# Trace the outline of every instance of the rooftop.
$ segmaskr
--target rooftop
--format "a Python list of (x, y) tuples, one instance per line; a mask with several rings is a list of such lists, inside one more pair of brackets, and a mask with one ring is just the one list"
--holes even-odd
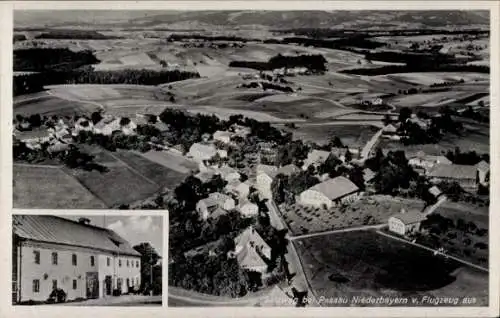
[(300, 170), (297, 166), (293, 164), (291, 164), (283, 166), (277, 170), (278, 174), (283, 174), (289, 176), (295, 173), (300, 172)]
[(278, 168), (275, 166), (268, 165), (258, 164), (256, 168), (257, 174), (264, 173), (273, 178), (278, 174)]
[(323, 194), (331, 200), (334, 200), (355, 192), (360, 189), (351, 181), (343, 176), (340, 176), (335, 178), (327, 180), (316, 185), (308, 189), (309, 190), (317, 191)]
[(103, 250), (109, 252), (137, 256), (141, 254), (134, 250), (128, 242), (113, 231), (109, 229), (81, 223), (60, 217), (49, 215), (13, 215), (13, 232), (21, 238), (35, 241), (75, 246)]
[(422, 221), (426, 219), (425, 215), (420, 212), (421, 211), (415, 210), (405, 211), (404, 209), (399, 213), (392, 216), (393, 217), (399, 219), (403, 224), (407, 225), (417, 223)]
[(436, 164), (428, 174), (429, 177), (445, 178), (460, 179), (476, 179), (477, 168), (474, 166), (466, 165), (444, 164)]
[(489, 171), (490, 167), (489, 163), (487, 163), (487, 162), (483, 160), (481, 161), (477, 164), (476, 163), (476, 167), (478, 170), (485, 171)]

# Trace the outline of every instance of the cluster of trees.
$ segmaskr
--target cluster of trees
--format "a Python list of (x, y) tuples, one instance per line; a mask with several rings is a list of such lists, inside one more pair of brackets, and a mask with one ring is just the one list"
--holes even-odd
[(264, 43), (283, 44), (296, 44), (306, 46), (310, 46), (334, 49), (363, 48), (361, 49), (374, 49), (387, 45), (384, 43), (378, 42), (373, 40), (367, 39), (365, 35), (354, 35), (352, 36), (344, 37), (340, 39), (330, 40), (332, 39), (326, 39), (306, 37), (286, 37), (280, 40), (276, 39), (265, 40)]
[(14, 34), (13, 37), (13, 43), (21, 41), (25, 41), (27, 39), (25, 35), (23, 34)]
[(286, 144), (282, 144), (278, 146), (277, 154), (276, 159), (275, 166), (284, 166), (292, 163), (299, 167), (303, 165), (303, 160), (306, 159), (310, 149), (310, 147), (304, 144), (302, 140), (295, 140)]
[(256, 69), (261, 71), (266, 70), (271, 70), (283, 68), (305, 67), (313, 72), (323, 72), (327, 70), (326, 65), (327, 61), (321, 54), (313, 55), (303, 54), (295, 56), (288, 56), (279, 54), (272, 57), (266, 62), (248, 61), (233, 61), (229, 63), (229, 67), (243, 67)]
[(481, 65), (452, 64), (442, 64), (438, 63), (430, 64), (424, 64), (420, 65), (416, 63), (405, 65), (390, 65), (374, 68), (364, 68), (341, 70), (341, 73), (360, 75), (372, 76), (389, 74), (396, 73), (428, 72), (465, 72), (490, 73), (490, 69), (489, 66)]
[(488, 252), (488, 244), (486, 243), (488, 234), (488, 229), (478, 227), (475, 223), (471, 221), (467, 222), (460, 218), (455, 221), (438, 213), (434, 213), (427, 217), (427, 219), (420, 224), (425, 233), (417, 236), (417, 242), (436, 248), (442, 247), (444, 245), (450, 254), (454, 254), (463, 257), (471, 258), (471, 260), (481, 264), (487, 264)]
[(140, 290), (144, 295), (149, 295), (151, 291), (153, 295), (162, 295), (162, 265), (158, 262), (161, 258), (161, 257), (149, 242), (144, 242), (132, 247), (141, 254), (141, 283)]
[[(169, 284), (187, 289), (209, 294), (236, 297), (244, 296), (248, 292), (256, 289), (262, 286), (261, 274), (240, 268), (236, 259), (227, 256), (227, 252), (235, 250), (235, 237), (250, 225), (254, 225), (256, 230), (272, 248), (271, 258), (268, 262), (268, 271), (273, 273), (281, 270), (287, 242), (284, 233), (277, 231), (270, 226), (269, 217), (262, 209), (260, 215), (256, 218), (244, 218), (236, 209), (215, 219), (201, 221), (195, 209), (196, 202), (205, 197), (211, 192), (218, 191), (223, 184), (218, 180), (212, 180), (206, 184), (191, 175), (181, 184), (177, 187), (171, 197), (164, 200), (162, 204), (169, 209), (170, 224), (169, 233), (170, 257), (173, 261), (169, 266)], [(198, 246), (209, 244), (216, 255), (210, 255), (206, 253), (199, 253), (193, 256), (186, 256), (184, 252)], [(262, 202), (258, 202), (260, 207)]]
[(361, 31), (358, 29), (344, 29), (338, 30), (327, 28), (295, 28), (293, 29), (289, 29), (273, 30), (273, 32), (286, 34), (293, 33), (296, 35), (313, 37), (316, 38), (323, 38), (344, 37), (347, 35), (356, 35), (368, 37), (383, 36), (394, 36), (427, 35), (455, 34), (472, 35), (489, 35), (489, 31), (476, 29), (466, 30), (443, 30), (442, 28), (436, 29), (390, 29), (367, 31)]
[(449, 87), (454, 85), (463, 83), (465, 82), (464, 79), (460, 79), (459, 81), (447, 81), (435, 83), (432, 84), (428, 87)]
[(397, 195), (403, 189), (410, 189), (410, 182), (417, 179), (418, 174), (411, 168), (405, 155), (404, 151), (390, 151), (385, 157), (380, 149), (377, 149), (375, 156), (367, 160), (365, 163), (367, 167), (376, 172), (373, 182), (375, 188), (377, 192), (382, 194)]
[[(489, 109), (482, 109), (478, 111), (475, 111), (472, 106), (468, 106), (466, 110), (462, 113), (457, 115), (464, 117), (469, 118), (476, 121), (484, 123), (489, 123), (490, 120)], [(481, 106), (483, 105), (478, 105)]]
[[(462, 123), (454, 120), (452, 116), (453, 112), (449, 107), (445, 106), (439, 109), (439, 115), (431, 118), (424, 113), (419, 113), (417, 117), (420, 120), (430, 120), (426, 127), (422, 127), (418, 124), (408, 120), (412, 117), (412, 110), (404, 106), (400, 111), (398, 119), (400, 124), (398, 131), (402, 136), (401, 140), (405, 145), (414, 144), (420, 144), (435, 143), (439, 141), (445, 133), (450, 133), (460, 135), (464, 129)], [(388, 117), (383, 120), (387, 123), (391, 121)]]
[(71, 169), (82, 169), (88, 171), (96, 170), (102, 173), (109, 171), (107, 167), (99, 164), (94, 161), (95, 156), (89, 154), (82, 151), (73, 145), (70, 145), (68, 149), (63, 151), (52, 153), (48, 150), (50, 144), (46, 143), (41, 144), (41, 149), (29, 149), (23, 141), (13, 140), (13, 160), (19, 162), (38, 163), (50, 160), (55, 160)]
[[(63, 71), (59, 70), (57, 71), (51, 70), (40, 73), (21, 75), (23, 76), (14, 76), (13, 81), (13, 92), (14, 96), (41, 91), (45, 85), (70, 84), (123, 84), (146, 85), (158, 85), (164, 83), (199, 77), (200, 73), (176, 70), (161, 70), (157, 71), (144, 69), (140, 70), (134, 70), (96, 71), (88, 68), (86, 69), (78, 69)], [(64, 67), (71, 67), (67, 65)]]
[(96, 64), (100, 62), (91, 51), (87, 50), (76, 52), (74, 52), (66, 48), (32, 48), (28, 49), (16, 49), (13, 54), (14, 56), (13, 66), (15, 71), (43, 72), (46, 71), (67, 71), (79, 68), (84, 65)]
[(450, 150), (446, 153), (446, 157), (455, 164), (464, 165), (474, 165), (478, 163), (483, 160), (489, 163), (490, 158), (489, 154), (479, 154), (474, 150), (466, 152), (462, 152), (460, 148), (456, 147), (454, 151)]
[(287, 176), (282, 174), (278, 174), (273, 180), (271, 187), (273, 198), (276, 203), (280, 204), (284, 202), (288, 204), (293, 204), (295, 201), (295, 196), (318, 183), (319, 181), (313, 168)]
[(105, 35), (93, 30), (87, 30), (65, 29), (59, 29), (57, 30), (52, 30), (40, 34), (35, 37), (37, 39), (59, 39), (82, 40), (96, 40), (115, 39), (119, 39), (123, 37)]

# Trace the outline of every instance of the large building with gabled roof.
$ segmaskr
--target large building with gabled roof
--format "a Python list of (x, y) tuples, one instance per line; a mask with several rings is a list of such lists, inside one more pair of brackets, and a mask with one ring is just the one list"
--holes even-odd
[(333, 178), (317, 184), (310, 188), (304, 191), (300, 195), (300, 204), (321, 207), (323, 206), (327, 208), (341, 204), (346, 204), (352, 202), (359, 196), (360, 192), (359, 188), (351, 181), (343, 176), (338, 176), (340, 177)]
[(91, 225), (85, 220), (79, 222), (51, 215), (13, 215), (13, 238), (12, 297), (13, 303), (20, 303), (32, 301), (46, 301), (54, 289), (62, 289), (66, 294), (66, 300), (109, 297), (113, 295), (139, 291), (141, 281), (141, 254), (132, 248), (128, 242), (112, 230)]

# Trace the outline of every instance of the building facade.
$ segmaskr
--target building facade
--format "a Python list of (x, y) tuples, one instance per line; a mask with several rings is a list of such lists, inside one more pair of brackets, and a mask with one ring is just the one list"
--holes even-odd
[(98, 298), (127, 293), (138, 292), (141, 282), (141, 273), (140, 254), (136, 251), (122, 238), (110, 230), (76, 222), (62, 218), (46, 215), (14, 215), (13, 260), (13, 292), (12, 296), (13, 303), (22, 303), (28, 301), (46, 301), (54, 289), (62, 289), (66, 294), (66, 300)]

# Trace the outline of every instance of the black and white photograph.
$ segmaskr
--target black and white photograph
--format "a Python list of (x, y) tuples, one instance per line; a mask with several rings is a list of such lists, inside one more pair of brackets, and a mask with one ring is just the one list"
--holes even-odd
[[(168, 221), (168, 277), (163, 277), (170, 307), (431, 307), (490, 307), (490, 136), (490, 77), (491, 23), (489, 10), (416, 9), (352, 10), (287, 10), (285, 4), (281, 10), (56, 10), (14, 10), (13, 19), (12, 201), (14, 209), (83, 209), (134, 210), (134, 216), (92, 217), (14, 216), (13, 301), (18, 304), (147, 305), (161, 303), (162, 222), (152, 220), (140, 210), (163, 210)], [(141, 265), (128, 275), (107, 271), (105, 255), (114, 263), (129, 259)], [(95, 254), (96, 268), (90, 267), (88, 256), (81, 256), (83, 268), (72, 266), (69, 254)], [(68, 272), (54, 266), (54, 253), (59, 266), (69, 266)]]
[(163, 225), (161, 216), (112, 216), (100, 215), (85, 216), (67, 215), (61, 216), (51, 215), (17, 214), (13, 216), (12, 251), (12, 304), (17, 305), (49, 305), (94, 306), (162, 306), (162, 265)]

